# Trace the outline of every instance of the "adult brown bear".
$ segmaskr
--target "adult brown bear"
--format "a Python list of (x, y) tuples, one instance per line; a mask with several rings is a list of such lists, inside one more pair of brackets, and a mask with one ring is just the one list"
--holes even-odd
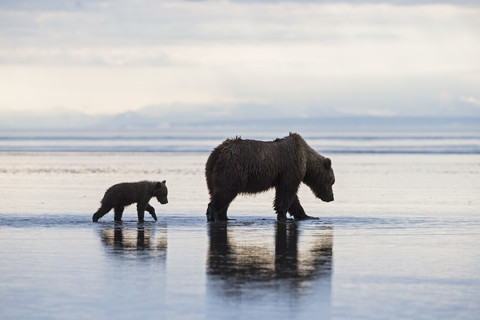
[(206, 212), (208, 221), (220, 221), (227, 220), (227, 211), (230, 203), (239, 193), (251, 194), (265, 191), (274, 187), (276, 191), (274, 205), (278, 220), (285, 220), (287, 212), (296, 219), (309, 219), (300, 203), (297, 194), (300, 183), (303, 182), (310, 187), (314, 194), (323, 201), (329, 202), (334, 200), (332, 186), (335, 180), (330, 158), (324, 157), (311, 148), (299, 134), (291, 133), (286, 137), (268, 142), (252, 140), (244, 140), (240, 138), (228, 139), (214, 149), (207, 160), (206, 167), (206, 179), (211, 201)]

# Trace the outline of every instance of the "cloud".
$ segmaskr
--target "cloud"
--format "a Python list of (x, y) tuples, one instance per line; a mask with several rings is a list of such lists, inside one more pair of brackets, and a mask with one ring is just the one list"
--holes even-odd
[(264, 105), (282, 112), (299, 109), (304, 116), (328, 114), (441, 114), (453, 108), (438, 98), (443, 93), (453, 96), (470, 96), (473, 88), (480, 88), (480, 79), (475, 74), (480, 68), (480, 44), (477, 40), (480, 33), (480, 7), (436, 3), (411, 6), (398, 6), (396, 1), (378, 3), (354, 1), (340, 3), (308, 1), (122, 1), (26, 1), (4, 2), (0, 6), (0, 85), (7, 89), (0, 102), (0, 108), (45, 108), (56, 106), (93, 113), (112, 113), (138, 109), (147, 105), (197, 105), (199, 109), (207, 106)]
[[(249, 62), (249, 58), (259, 62), (277, 56), (280, 62), (306, 57), (308, 63), (315, 57), (324, 61), (340, 56), (346, 62), (356, 57), (353, 61), (366, 63), (365, 68), (371, 68), (373, 59), (380, 63), (379, 70), (385, 60), (390, 68), (395, 61), (404, 67), (413, 61), (431, 64), (440, 60), (458, 63), (458, 49), (479, 50), (470, 40), (475, 40), (480, 27), (480, 9), (447, 5), (411, 6), (401, 7), (384, 4), (380, 5), (365, 4), (359, 5), (303, 2), (250, 2), (202, 1), (198, 2), (178, 1), (144, 2), (128, 1), (112, 2), (106, 1), (100, 8), (96, 2), (86, 2), (84, 6), (67, 9), (63, 6), (31, 11), (18, 9), (0, 11), (2, 36), (0, 57), (2, 62), (55, 63), (100, 63), (118, 65), (165, 63), (165, 58), (179, 57), (194, 63), (212, 63), (222, 57), (223, 63)], [(465, 54), (478, 53), (461, 51)]]
[(468, 103), (476, 107), (480, 108), (480, 99), (470, 96), (464, 96), (459, 99), (462, 101)]

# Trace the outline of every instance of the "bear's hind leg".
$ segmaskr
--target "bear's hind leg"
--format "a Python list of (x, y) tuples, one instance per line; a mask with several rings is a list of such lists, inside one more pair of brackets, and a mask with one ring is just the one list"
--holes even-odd
[(228, 210), (229, 204), (225, 206), (222, 209), (217, 211), (216, 214), (216, 221), (225, 221), (230, 220), (227, 216), (227, 212)]
[(93, 214), (92, 219), (93, 222), (98, 222), (98, 220), (108, 213), (112, 208), (104, 205), (103, 205), (97, 210), (98, 211)]
[(115, 215), (114, 218), (115, 221), (122, 221), (122, 217), (124, 209), (124, 207), (122, 206), (118, 206), (114, 208)]
[(207, 214), (207, 221), (225, 221), (230, 220), (227, 218), (227, 214), (228, 206), (230, 205), (224, 205), (221, 209), (217, 209), (217, 206), (215, 206), (213, 201), (211, 201), (208, 205), (207, 211), (206, 216)]
[(231, 201), (233, 201), (237, 194), (233, 192), (224, 192), (221, 194), (216, 194), (212, 196), (212, 200), (209, 204), (207, 210), (207, 221), (228, 221), (227, 215), (227, 211)]
[(207, 222), (214, 221), (215, 221), (215, 215), (216, 217), (215, 209), (211, 201), (208, 205), (206, 213), (207, 217)]

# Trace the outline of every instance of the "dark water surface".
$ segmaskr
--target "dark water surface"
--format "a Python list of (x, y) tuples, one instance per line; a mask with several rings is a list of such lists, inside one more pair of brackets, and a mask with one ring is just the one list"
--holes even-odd
[[(299, 197), (307, 213), (320, 219), (298, 222), (277, 223), (272, 208), (273, 192), (234, 199), (228, 217), (237, 219), (224, 223), (206, 223), (205, 211), (208, 200), (203, 169), (208, 153), (187, 154), (49, 153), (14, 154), (6, 153), (0, 156), (0, 319), (368, 319), (478, 319), (480, 307), (480, 155), (370, 155), (348, 154), (331, 156), (337, 180), (334, 186), (336, 201), (327, 204), (316, 199), (307, 187), (300, 187)], [(123, 223), (114, 223), (111, 212), (95, 224), (90, 221), (106, 188), (114, 183), (158, 178), (167, 180), (169, 203), (163, 206), (151, 200), (160, 220), (136, 223), (135, 206), (126, 208)]]
[(268, 316), (279, 318), (301, 317), (330, 318), (331, 309), (333, 233), (332, 225), (319, 220), (305, 223), (278, 223), (273, 219), (250, 218), (224, 223), (206, 223), (203, 217), (163, 217), (157, 222), (138, 223), (134, 221), (92, 223), (77, 215), (64, 218), (48, 216), (20, 216), (0, 216), (0, 235), (2, 264), (0, 268), (2, 319), (50, 319), (113, 318), (121, 319), (144, 318), (174, 318), (191, 319)]
[(57, 319), (104, 318), (235, 319), (263, 318), (280, 319), (343, 319), (362, 318), (473, 319), (480, 309), (478, 299), (480, 284), (478, 242), (480, 238), (480, 222), (428, 220), (333, 217), (312, 221), (278, 223), (272, 218), (246, 217), (223, 223), (206, 223), (203, 217), (163, 216), (156, 222), (137, 223), (133, 220), (116, 223), (110, 220), (95, 224), (85, 220), (84, 216), (28, 216), (0, 215), (0, 222), (0, 273), (1, 319)]

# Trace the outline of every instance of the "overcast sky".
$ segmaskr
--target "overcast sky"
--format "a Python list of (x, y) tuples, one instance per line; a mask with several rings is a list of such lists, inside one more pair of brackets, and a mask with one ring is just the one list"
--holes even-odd
[(295, 112), (305, 117), (324, 115), (391, 115), (480, 116), (480, 7), (476, 1), (291, 1), (144, 1), (138, 0), (106, 1), (8, 1), (0, 0), (0, 113), (10, 110), (76, 110), (91, 114), (113, 114), (147, 107), (196, 109), (215, 106), (241, 113), (239, 105), (273, 108), (285, 113)]

